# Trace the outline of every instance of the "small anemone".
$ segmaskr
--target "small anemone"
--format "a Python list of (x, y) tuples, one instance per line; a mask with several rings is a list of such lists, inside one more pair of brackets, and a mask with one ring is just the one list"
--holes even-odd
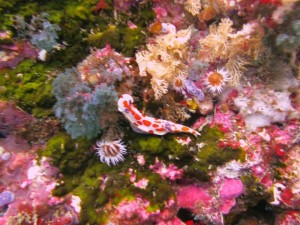
[(229, 77), (228, 71), (223, 68), (219, 69), (218, 69), (215, 71), (209, 72), (207, 75), (205, 82), (206, 87), (208, 88), (210, 92), (215, 93), (221, 93), (224, 86)]
[(118, 164), (120, 161), (124, 161), (125, 160), (123, 155), (127, 152), (125, 146), (120, 139), (115, 141), (98, 141), (97, 140), (95, 149), (98, 151), (96, 153), (99, 157), (101, 162), (103, 162), (109, 165), (110, 165), (111, 162), (114, 165)]

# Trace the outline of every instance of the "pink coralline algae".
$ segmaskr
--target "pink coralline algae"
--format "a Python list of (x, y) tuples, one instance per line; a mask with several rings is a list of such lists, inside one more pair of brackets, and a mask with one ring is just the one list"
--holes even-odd
[(142, 178), (138, 180), (136, 179), (136, 175), (134, 170), (130, 168), (128, 172), (130, 177), (130, 181), (132, 182), (135, 187), (142, 189), (146, 189), (146, 188), (148, 185), (149, 180), (146, 178)]
[(26, 58), (35, 59), (37, 56), (37, 52), (35, 48), (28, 43), (26, 42), (19, 42), (21, 43), (16, 43), (8, 45), (0, 45), (0, 53), (1, 57), (0, 62), (0, 69), (9, 68), (14, 68), (21, 62)]
[(279, 170), (282, 177), (284, 177), (284, 182), (282, 182), (279, 186), (278, 192), (278, 196), (274, 196), (279, 200), (278, 204), (281, 203), (288, 207), (292, 209), (297, 209), (299, 208), (300, 198), (299, 194), (300, 192), (300, 181), (299, 177), (300, 173), (300, 162), (299, 158), (300, 150), (300, 145), (296, 145), (292, 147), (288, 151), (283, 158), (283, 161), (286, 166), (285, 168), (280, 168)]
[(222, 111), (221, 107), (218, 107), (217, 105), (215, 112), (212, 124), (210, 125), (212, 126), (216, 125), (224, 132), (228, 132), (232, 129), (234, 117), (234, 113), (233, 112), (229, 110), (225, 112)]
[(221, 198), (225, 198), (229, 199), (231, 198), (235, 198), (241, 195), (243, 191), (243, 184), (240, 180), (232, 179), (226, 179), (222, 184), (220, 188), (219, 193)]
[(20, 129), (33, 118), (32, 116), (26, 113), (19, 108), (12, 102), (8, 102), (0, 101), (0, 131), (2, 135), (6, 135), (10, 133), (14, 133)]
[(171, 199), (167, 202), (165, 208), (160, 210), (158, 209), (154, 210), (149, 208), (151, 202), (141, 197), (135, 197), (134, 199), (128, 200), (126, 199), (124, 200), (116, 206), (116, 210), (113, 215), (109, 216), (107, 224), (122, 225), (133, 225), (146, 224), (169, 225), (185, 225), (176, 215), (178, 209), (175, 200)]
[(142, 166), (145, 165), (146, 162), (144, 156), (140, 154), (139, 153), (136, 157), (139, 164), (140, 165)]
[(212, 200), (212, 196), (210, 195), (206, 189), (198, 186), (193, 185), (189, 185), (189, 186), (180, 187), (177, 193), (177, 201), (179, 206), (183, 208), (193, 209), (197, 206), (195, 205), (203, 205), (204, 207), (209, 205), (211, 200)]
[(144, 199), (140, 198), (135, 198), (133, 201), (125, 200), (118, 205), (112, 222), (113, 222), (117, 225), (129, 225), (140, 224), (148, 220), (151, 214), (147, 210), (147, 208), (150, 204), (150, 202)]
[(225, 179), (220, 188), (219, 193), (221, 200), (221, 209), (222, 213), (227, 214), (229, 213), (231, 209), (236, 203), (236, 202), (235, 198), (239, 197), (243, 192), (243, 184), (240, 180), (234, 179)]
[(160, 162), (157, 158), (154, 165), (150, 165), (149, 167), (153, 172), (158, 174), (164, 179), (169, 178), (167, 179), (173, 180), (180, 179), (183, 175), (183, 169), (179, 169), (178, 167), (173, 164), (166, 165), (162, 162)]
[(141, 0), (116, 0), (118, 1), (113, 1), (113, 5), (115, 9), (124, 13), (128, 12), (128, 10), (132, 7), (142, 3), (144, 2)]
[(275, 225), (295, 225), (300, 224), (300, 215), (299, 211), (295, 211), (291, 210), (292, 211), (285, 212), (281, 214), (276, 218)]
[[(240, 196), (243, 192), (243, 184), (240, 180), (236, 179), (225, 179), (220, 186), (218, 185), (209, 187), (201, 185), (191, 185), (179, 187), (177, 193), (177, 199), (179, 207), (184, 208), (190, 209), (194, 214), (199, 216), (203, 214), (208, 213), (215, 216), (205, 219), (215, 223), (221, 222), (219, 221), (222, 220), (222, 216), (218, 212), (225, 214), (227, 214), (231, 211), (232, 207), (236, 205), (236, 198)], [(216, 191), (220, 194), (216, 196), (211, 193), (217, 192)]]
[(1, 181), (0, 188), (0, 212), (1, 210), (0, 224), (55, 224), (54, 221), (59, 221), (64, 220), (63, 224), (75, 224), (79, 221), (77, 220), (78, 214), (72, 206), (69, 200), (72, 196), (69, 195), (63, 198), (53, 197), (52, 195), (52, 191), (56, 185), (56, 181), (55, 177), (58, 173), (57, 169), (49, 164), (48, 159), (43, 157), (37, 160), (36, 150), (43, 146), (30, 146), (25, 140), (18, 136), (9, 133), (6, 138), (0, 138), (0, 145), (3, 152), (12, 155), (6, 160), (0, 160), (0, 167), (1, 173), (0, 177)]
[(173, 24), (178, 28), (183, 28), (186, 22), (181, 15), (183, 14), (184, 10), (184, 8), (182, 4), (177, 4), (177, 2), (175, 2), (172, 4), (170, 4), (168, 0), (155, 0), (154, 3), (154, 10), (157, 16), (157, 19), (161, 22), (167, 22), (165, 23), (172, 21), (172, 25)]
[(130, 70), (128, 66), (129, 59), (124, 57), (120, 54), (113, 50), (110, 45), (106, 45), (104, 48), (95, 50), (80, 63), (79, 63), (77, 67), (80, 74), (82, 81), (86, 81), (93, 85), (98, 85), (104, 83), (108, 85), (112, 85), (116, 80), (120, 81), (123, 77), (128, 76), (131, 74)]
[(287, 121), (287, 125), (284, 127), (280, 129), (279, 127), (275, 126), (271, 126), (268, 130), (268, 135), (269, 133), (271, 140), (275, 143), (273, 144), (286, 145), (288, 146), (292, 145), (294, 140), (293, 140), (295, 136), (299, 131), (299, 125), (296, 121), (290, 120), (292, 121)]
[(187, 209), (192, 212), (200, 223), (201, 224), (216, 224), (220, 225), (223, 224), (222, 210), (220, 207), (220, 200), (216, 198), (213, 194), (215, 190), (212, 189), (208, 186), (204, 184), (200, 184), (196, 185), (192, 183), (191, 185), (181, 186), (177, 187), (177, 201), (179, 207)]

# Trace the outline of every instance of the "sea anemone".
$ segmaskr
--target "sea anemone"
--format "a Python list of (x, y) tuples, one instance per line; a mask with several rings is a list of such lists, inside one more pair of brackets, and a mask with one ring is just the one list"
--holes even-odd
[(126, 154), (126, 150), (125, 146), (120, 139), (115, 141), (98, 141), (97, 140), (95, 149), (97, 150), (96, 154), (100, 157), (100, 161), (103, 162), (104, 162), (109, 165), (110, 165), (111, 162), (114, 165), (118, 164), (120, 161), (124, 161), (124, 159), (123, 155)]
[(173, 85), (173, 87), (177, 92), (182, 93), (185, 87), (185, 77), (182, 75), (178, 75), (178, 76), (174, 78)]
[(219, 69), (215, 70), (217, 71), (212, 71), (208, 73), (205, 80), (205, 84), (209, 91), (213, 93), (219, 93), (221, 92), (226, 81), (228, 80), (229, 76), (228, 72), (223, 68)]

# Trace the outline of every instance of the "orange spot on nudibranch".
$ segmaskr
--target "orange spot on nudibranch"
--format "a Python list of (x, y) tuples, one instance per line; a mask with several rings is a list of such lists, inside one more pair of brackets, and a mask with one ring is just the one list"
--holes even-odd
[(163, 128), (156, 128), (155, 130), (159, 132), (162, 131), (166, 130)]
[(147, 120), (143, 120), (143, 124), (146, 126), (150, 126), (151, 124), (151, 122)]
[(187, 127), (184, 126), (180, 129), (183, 131), (188, 131), (191, 130)]
[(149, 130), (148, 133), (153, 134), (155, 132), (153, 130)]
[(135, 113), (134, 117), (137, 121), (138, 120), (142, 119), (142, 117), (136, 114)]
[(140, 125), (142, 125), (144, 124), (140, 121), (138, 121), (136, 122)]
[(124, 101), (123, 104), (126, 109), (127, 107), (128, 109), (129, 105), (128, 101)]
[(153, 124), (154, 129), (155, 128), (159, 127), (159, 125), (157, 124)]

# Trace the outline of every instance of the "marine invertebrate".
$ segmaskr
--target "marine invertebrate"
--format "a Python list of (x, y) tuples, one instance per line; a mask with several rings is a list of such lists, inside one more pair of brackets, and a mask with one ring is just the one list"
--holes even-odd
[[(73, 69), (68, 69), (64, 72), (58, 75), (58, 77), (54, 80), (52, 86), (53, 86), (52, 93), (56, 96), (57, 101), (54, 107), (56, 117), (60, 118), (63, 123), (66, 130), (74, 139), (83, 136), (90, 138), (96, 137), (100, 133), (102, 129), (106, 128), (107, 124), (101, 122), (102, 117), (106, 119), (112, 118), (113, 112), (116, 111), (115, 103), (117, 99), (117, 93), (115, 90), (113, 85), (107, 85), (105, 82), (99, 85), (91, 86), (86, 83), (81, 81), (80, 75), (74, 67)], [(106, 116), (110, 114), (110, 117)]]
[(177, 78), (176, 76), (173, 82), (173, 89), (178, 92), (181, 93), (183, 93), (185, 88), (185, 79), (186, 77), (182, 75), (178, 75)]
[(204, 95), (203, 91), (196, 86), (192, 80), (188, 79), (186, 79), (185, 82), (185, 86), (187, 93), (195, 97), (200, 101), (203, 101), (204, 99)]
[(187, 0), (184, 2), (184, 6), (186, 10), (190, 12), (193, 16), (197, 15), (200, 11), (201, 7), (202, 7), (201, 0)]
[(10, 191), (3, 191), (0, 195), (0, 210), (7, 205), (13, 202), (15, 197), (14, 198), (14, 194)]
[(126, 58), (121, 55), (113, 50), (110, 45), (106, 45), (104, 48), (100, 49), (92, 50), (91, 54), (87, 56), (84, 60), (77, 65), (77, 68), (80, 74), (80, 78), (84, 81), (88, 82), (90, 84), (94, 85), (98, 84), (105, 83), (109, 85), (114, 84), (114, 82), (119, 81), (123, 78), (122, 77), (130, 75), (130, 71), (127, 65), (129, 62), (129, 58)]
[(257, 23), (250, 23), (244, 24), (242, 29), (240, 31), (236, 31), (233, 27), (233, 22), (227, 18), (222, 20), (217, 26), (212, 24), (209, 28), (210, 33), (204, 38), (199, 41), (201, 47), (199, 53), (200, 58), (209, 62), (213, 62), (219, 59), (226, 62), (225, 67), (228, 72), (229, 76), (229, 80), (231, 84), (235, 85), (239, 83), (240, 78), (246, 69), (246, 65), (257, 58), (261, 50), (262, 46), (262, 39), (263, 33)]
[(292, 113), (296, 113), (296, 110), (292, 107), (291, 102), (288, 91), (278, 91), (272, 90), (263, 86), (256, 85), (243, 91), (241, 95), (234, 99), (234, 105), (239, 108), (241, 114), (244, 118), (246, 124), (246, 128), (250, 131), (254, 131), (257, 127), (261, 127), (268, 126), (272, 123), (279, 122), (283, 122), (287, 118), (289, 118)]
[(127, 58), (116, 52), (108, 45), (104, 48), (95, 50), (80, 63), (74, 68), (65, 70), (65, 72), (59, 74), (52, 84), (53, 88), (53, 93), (56, 97), (57, 101), (54, 107), (56, 116), (62, 120), (67, 131), (73, 138), (77, 138), (83, 136), (90, 138), (96, 137), (101, 131), (109, 126), (108, 120), (111, 124), (118, 120), (118, 115), (116, 107), (117, 98), (118, 94), (115, 87), (115, 83), (128, 76), (132, 73), (127, 65)]
[(42, 14), (36, 16), (32, 16), (30, 23), (30, 24), (26, 23), (23, 17), (19, 16), (16, 16), (15, 23), (16, 23), (15, 27), (17, 30), (19, 36), (22, 37), (29, 38), (30, 42), (36, 47), (41, 50), (43, 49), (49, 52), (50, 51), (52, 50), (61, 48), (61, 46), (58, 42), (59, 37), (58, 36), (57, 31), (59, 31), (62, 29), (56, 24), (52, 24), (48, 21), (49, 15), (46, 13), (40, 13)]
[(120, 139), (115, 141), (97, 141), (95, 149), (98, 151), (96, 153), (99, 157), (101, 162), (104, 162), (109, 165), (110, 165), (111, 162), (114, 165), (118, 164), (120, 161), (124, 161), (124, 159), (123, 155), (126, 154), (126, 150), (125, 146)]
[(129, 120), (130, 124), (134, 131), (141, 133), (146, 133), (159, 135), (163, 135), (167, 133), (172, 133), (183, 132), (190, 133), (194, 135), (200, 135), (198, 132), (186, 126), (174, 123), (170, 121), (154, 118), (144, 115), (134, 106), (133, 102), (133, 98), (128, 94), (124, 94), (118, 101), (118, 110)]
[(217, 71), (212, 71), (210, 72), (206, 75), (205, 84), (209, 91), (213, 93), (220, 93), (222, 90), (225, 83), (228, 79), (229, 76), (227, 71), (223, 68), (219, 69), (215, 70)]
[(191, 36), (193, 28), (191, 26), (183, 30), (177, 31), (173, 24), (162, 23), (161, 33), (157, 35), (154, 41), (156, 43), (147, 45), (147, 50), (142, 50), (136, 54), (136, 60), (138, 64), (140, 72), (140, 76), (145, 76), (148, 74), (152, 75), (151, 83), (154, 94), (156, 99), (159, 99), (167, 92), (169, 88), (175, 88), (172, 85), (178, 76), (182, 81), (182, 78), (187, 76), (185, 70), (187, 67), (185, 62), (188, 51), (188, 42)]

